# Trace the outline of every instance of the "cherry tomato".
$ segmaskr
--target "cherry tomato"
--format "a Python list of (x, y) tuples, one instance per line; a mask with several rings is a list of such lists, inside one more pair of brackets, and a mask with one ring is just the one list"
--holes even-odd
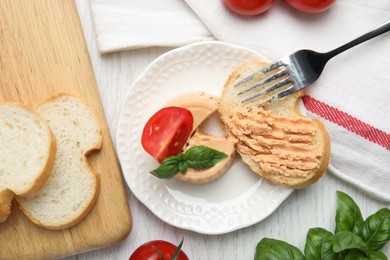
[(276, 0), (223, 0), (224, 4), (228, 7), (233, 11), (239, 14), (244, 15), (250, 16), (257, 15), (266, 11), (272, 6), (275, 1)]
[(336, 0), (286, 0), (290, 5), (296, 9), (306, 13), (319, 13), (324, 11), (328, 9), (333, 5)]
[(154, 114), (147, 122), (143, 130), (141, 143), (146, 152), (147, 152), (155, 158), (161, 163), (164, 158), (171, 156), (176, 155), (180, 152), (192, 131), (193, 121), (193, 115), (189, 110), (179, 107), (165, 107)]
[[(163, 257), (163, 260), (170, 260), (174, 255), (177, 249), (177, 247), (171, 243), (166, 241), (160, 240), (155, 240), (143, 244), (134, 251), (130, 257), (129, 260), (161, 260), (161, 257), (159, 253), (160, 251)], [(189, 260), (188, 256), (181, 250), (176, 259), (179, 260)]]

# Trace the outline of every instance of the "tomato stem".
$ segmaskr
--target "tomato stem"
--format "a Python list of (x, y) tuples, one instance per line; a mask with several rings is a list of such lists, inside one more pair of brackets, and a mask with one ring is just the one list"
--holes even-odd
[(183, 237), (175, 252), (175, 253), (170, 260), (176, 260), (181, 250), (182, 244), (183, 246), (184, 238), (185, 237)]
[(159, 254), (160, 258), (160, 260), (164, 260), (162, 252), (159, 250), (153, 245), (152, 244), (153, 249)]

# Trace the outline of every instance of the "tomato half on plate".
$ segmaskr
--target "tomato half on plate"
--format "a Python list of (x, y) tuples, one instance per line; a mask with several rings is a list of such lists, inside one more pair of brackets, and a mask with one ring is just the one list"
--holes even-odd
[(296, 9), (306, 13), (318, 13), (323, 12), (330, 8), (333, 5), (336, 0), (287, 0), (287, 1), (290, 5)]
[(172, 106), (163, 108), (154, 114), (147, 122), (143, 130), (141, 143), (146, 152), (153, 156), (155, 158), (161, 163), (164, 158), (178, 154), (183, 147), (191, 133), (193, 125), (193, 115), (188, 109)]

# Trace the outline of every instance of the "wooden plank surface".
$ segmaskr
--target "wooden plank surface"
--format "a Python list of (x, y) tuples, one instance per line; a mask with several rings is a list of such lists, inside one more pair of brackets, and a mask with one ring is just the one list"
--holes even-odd
[(103, 145), (101, 151), (90, 155), (89, 160), (93, 169), (100, 174), (101, 182), (101, 188), (98, 200), (93, 210), (83, 222), (73, 228), (62, 231), (51, 231), (35, 226), (18, 210), (16, 202), (13, 202), (12, 213), (6, 222), (0, 225), (0, 259), (43, 258), (54, 258), (78, 253), (109, 245), (124, 239), (130, 232), (132, 225), (132, 220), (117, 159), (111, 139), (84, 38), (74, 0), (0, 0), (0, 104), (12, 101), (20, 102), (27, 105), (32, 106), (59, 93), (67, 93), (75, 95), (85, 100), (102, 123), (103, 131)]

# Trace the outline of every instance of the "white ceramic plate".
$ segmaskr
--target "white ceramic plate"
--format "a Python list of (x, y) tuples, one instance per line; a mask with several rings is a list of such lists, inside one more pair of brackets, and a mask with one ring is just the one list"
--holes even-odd
[(158, 167), (158, 163), (144, 151), (141, 145), (141, 136), (144, 125), (153, 114), (163, 107), (166, 102), (177, 95), (193, 91), (204, 91), (219, 96), (223, 86), (232, 70), (241, 64), (254, 59), (260, 55), (247, 49), (218, 42), (203, 42), (175, 49), (166, 53), (153, 61), (134, 83), (130, 89), (121, 114), (116, 138), (118, 155), (126, 182), (135, 196), (158, 217), (164, 221), (174, 226), (205, 234), (220, 234), (230, 232), (259, 222), (268, 216), (291, 194), (292, 190), (279, 185), (272, 184), (252, 172), (240, 159), (236, 159), (234, 166), (220, 179), (210, 184), (196, 185), (182, 182), (175, 179), (167, 180), (160, 180), (148, 172)]

